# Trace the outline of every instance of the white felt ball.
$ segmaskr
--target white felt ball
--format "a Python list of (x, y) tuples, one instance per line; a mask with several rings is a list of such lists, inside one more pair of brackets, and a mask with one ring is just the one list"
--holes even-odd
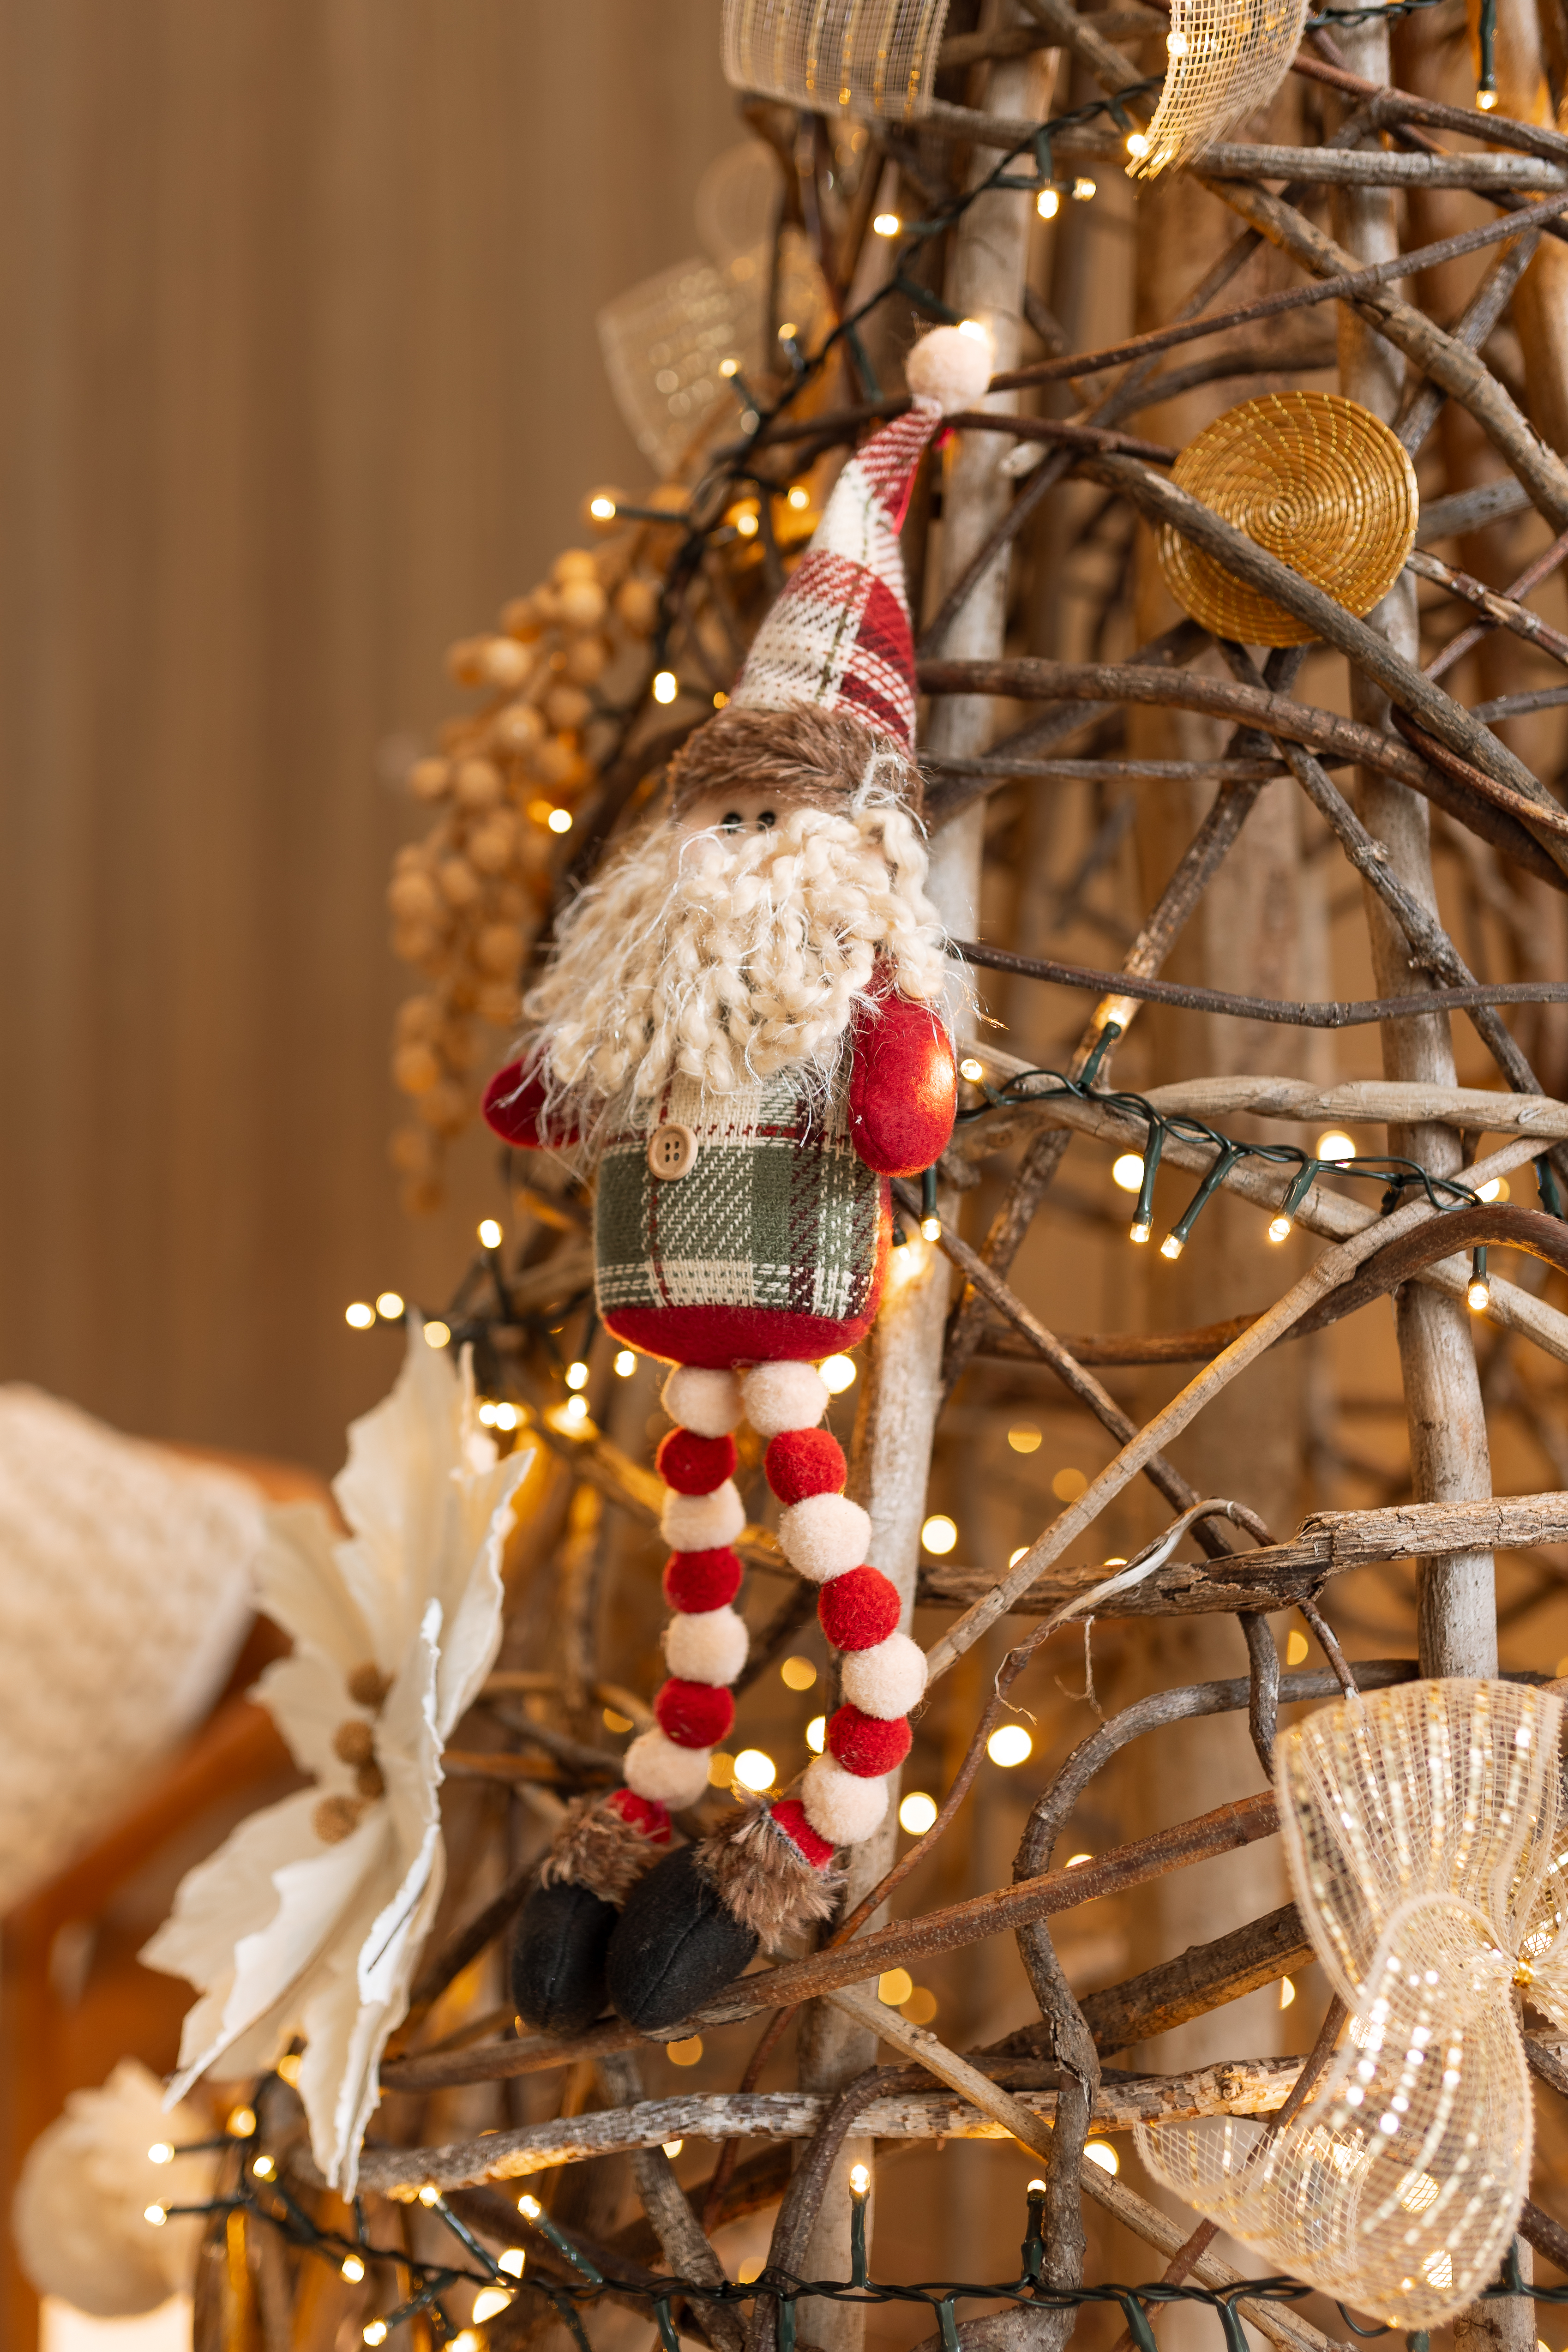
[(744, 1620), (728, 1606), (703, 1612), (674, 1615), (664, 1630), (664, 1646), (670, 1675), (680, 1680), (716, 1685), (728, 1685), (741, 1671), (748, 1654), (748, 1634)]
[(707, 1788), (710, 1749), (678, 1747), (656, 1726), (642, 1733), (626, 1750), (623, 1767), (626, 1784), (636, 1795), (678, 1811), (696, 1803)]
[(843, 1697), (865, 1715), (887, 1721), (906, 1716), (924, 1695), (926, 1677), (926, 1656), (915, 1641), (897, 1632), (882, 1642), (862, 1651), (845, 1654), (840, 1674)]
[(864, 1778), (850, 1774), (829, 1755), (817, 1758), (806, 1770), (801, 1786), (801, 1798), (808, 1821), (820, 1836), (838, 1845), (852, 1845), (870, 1836), (882, 1822), (889, 1803), (889, 1788), (886, 1777)]
[(744, 1416), (738, 1376), (728, 1370), (677, 1366), (668, 1376), (661, 1396), (664, 1411), (676, 1424), (706, 1438), (717, 1437), (730, 1433)]
[(829, 1391), (815, 1367), (806, 1362), (782, 1361), (757, 1365), (743, 1376), (741, 1387), (745, 1413), (754, 1430), (766, 1440), (786, 1432), (812, 1428), (821, 1420), (830, 1401)]
[(710, 1493), (695, 1496), (670, 1491), (664, 1504), (660, 1523), (662, 1535), (673, 1549), (679, 1551), (705, 1550), (732, 1544), (746, 1524), (745, 1509), (734, 1482), (728, 1479)]
[(867, 1512), (842, 1495), (821, 1494), (810, 1496), (780, 1513), (778, 1537), (786, 1558), (798, 1573), (811, 1581), (823, 1582), (864, 1563), (871, 1537), (871, 1524)]
[(972, 321), (964, 326), (939, 326), (916, 342), (905, 359), (905, 379), (911, 396), (936, 400), (945, 414), (972, 406), (986, 394), (994, 363), (994, 349), (990, 333)]

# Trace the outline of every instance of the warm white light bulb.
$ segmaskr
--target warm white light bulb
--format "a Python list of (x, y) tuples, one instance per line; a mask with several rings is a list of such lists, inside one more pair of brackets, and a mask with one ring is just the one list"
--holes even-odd
[(372, 1327), (376, 1320), (376, 1310), (368, 1301), (355, 1301), (345, 1308), (345, 1320), (350, 1327), (356, 1329), (365, 1329)]
[(144, 2209), (144, 2220), (150, 2226), (160, 2227), (164, 2225), (167, 2220), (166, 2210), (160, 2204), (153, 2203)]
[(275, 2160), (271, 2156), (264, 2154), (256, 2158), (252, 2167), (253, 2174), (258, 2179), (265, 2180), (273, 2179), (276, 2169)]
[(477, 1236), (482, 1245), (489, 1250), (500, 1247), (503, 1237), (502, 1229), (498, 1222), (490, 1217), (481, 1221), (477, 1228)]
[(356, 2284), (361, 2281), (365, 2274), (365, 2264), (358, 2255), (351, 2253), (345, 2257), (340, 2265), (340, 2275), (350, 2284)]
[(452, 1335), (450, 1328), (444, 1320), (433, 1319), (423, 1325), (423, 1336), (426, 1345), (435, 1349), (444, 1348), (450, 1344)]
[(1060, 210), (1060, 194), (1055, 188), (1045, 188), (1037, 195), (1036, 207), (1038, 215), (1044, 220), (1053, 219)]
[(1148, 1223), (1140, 1221), (1134, 1223), (1129, 1229), (1129, 1240), (1134, 1244), (1146, 1244), (1151, 1237), (1151, 1227)]
[(901, 1827), (911, 1834), (921, 1835), (930, 1829), (936, 1820), (938, 1808), (934, 1799), (926, 1792), (912, 1791), (904, 1797), (900, 1804), (898, 1817)]
[(1500, 1199), (1509, 1199), (1509, 1188), (1504, 1178), (1494, 1178), (1478, 1189), (1477, 1198), (1481, 1202), (1490, 1203)]
[(942, 1226), (940, 1217), (935, 1213), (923, 1218), (920, 1226), (921, 1235), (928, 1242), (936, 1242), (941, 1237)]
[(1185, 1245), (1184, 1242), (1173, 1232), (1166, 1236), (1160, 1246), (1160, 1253), (1163, 1257), (1173, 1262), (1180, 1257)]
[(585, 1361), (579, 1360), (570, 1364), (564, 1376), (567, 1387), (573, 1391), (586, 1388), (590, 1376), (589, 1367)]
[(613, 1360), (612, 1369), (615, 1374), (622, 1379), (632, 1377), (636, 1370), (637, 1360), (635, 1353), (627, 1348), (617, 1352)]
[(1127, 152), (1135, 159), (1140, 159), (1148, 153), (1150, 142), (1147, 136), (1141, 132), (1135, 131), (1128, 134), (1125, 142)]
[(603, 495), (595, 497), (590, 500), (590, 513), (597, 520), (607, 520), (614, 519), (617, 510), (615, 500), (612, 498)]
[(419, 2190), (419, 2202), (427, 2209), (433, 2209), (440, 2202), (441, 2191), (433, 2184), (427, 2184)]
[(983, 1078), (984, 1073), (983, 1064), (973, 1056), (967, 1056), (959, 1063), (959, 1075), (971, 1083), (977, 1083)]
[(517, 2209), (524, 2217), (531, 2221), (536, 2220), (539, 2217), (542, 2209), (537, 2198), (530, 2194), (526, 2193), (517, 2200)]
[(568, 1424), (576, 1425), (587, 1420), (589, 1410), (587, 1400), (578, 1393), (569, 1398), (563, 1409), (564, 1417)]
[(494, 1407), (493, 1421), (495, 1426), (507, 1431), (513, 1431), (518, 1426), (519, 1417), (517, 1407), (509, 1402), (500, 1402)]
[(1171, 31), (1166, 37), (1167, 52), (1170, 56), (1179, 58), (1188, 54), (1189, 41), (1186, 34), (1179, 31)]
[(507, 2248), (497, 2257), (497, 2266), (502, 2272), (514, 2278), (522, 2278), (526, 2266), (526, 2252), (520, 2248)]
[(1281, 1243), (1291, 1233), (1293, 1221), (1291, 1216), (1281, 1212), (1272, 1219), (1268, 1228), (1268, 1238), (1273, 1243)]
[(735, 377), (738, 372), (738, 362), (731, 356), (719, 363), (719, 372), (727, 380)]
[(925, 1520), (921, 1531), (922, 1545), (928, 1552), (939, 1557), (950, 1553), (956, 1546), (958, 1532), (956, 1522), (946, 1514), (933, 1514)]
[(654, 700), (662, 705), (673, 703), (678, 693), (678, 682), (674, 673), (668, 669), (663, 669), (656, 674), (653, 681), (652, 689)]
[(362, 2340), (367, 2346), (377, 2347), (386, 2340), (388, 2330), (385, 2321), (378, 2318), (368, 2323), (362, 2329)]
[(824, 1752), (826, 1735), (826, 1716), (819, 1715), (808, 1723), (805, 1735), (808, 1747), (814, 1754), (820, 1755)]
[(1499, 93), (1494, 89), (1478, 89), (1475, 102), (1478, 110), (1490, 112), (1497, 108), (1499, 101)]
[(1096, 2140), (1085, 2143), (1084, 2158), (1112, 2176), (1119, 2173), (1119, 2158), (1115, 2150), (1107, 2141)]
[(684, 2137), (677, 2137), (662, 2143), (663, 2152), (672, 2161), (681, 2153), (684, 2147)]
[(497, 2315), (508, 2306), (512, 2299), (512, 2289), (493, 2285), (480, 2290), (475, 2300), (472, 2315), (476, 2324), (481, 2324)]
[(826, 1358), (819, 1367), (819, 1374), (831, 1395), (838, 1395), (846, 1391), (853, 1383), (857, 1376), (857, 1368), (852, 1357), (840, 1353)]
[(571, 829), (573, 821), (570, 811), (559, 806), (551, 809), (546, 822), (548, 829), (558, 835), (563, 835)]
[(405, 1310), (405, 1302), (402, 1295), (388, 1289), (378, 1295), (375, 1303), (376, 1314), (383, 1319), (393, 1321), (402, 1319)]
[(810, 491), (805, 486), (797, 484), (791, 487), (787, 493), (787, 502), (790, 509), (799, 511), (804, 510), (810, 506)]
[(1135, 1193), (1141, 1189), (1145, 1171), (1145, 1162), (1143, 1155), (1134, 1152), (1121, 1154), (1114, 1161), (1112, 1170), (1113, 1181), (1119, 1189)]
[(776, 1777), (776, 1767), (772, 1758), (758, 1748), (746, 1748), (736, 1757), (735, 1778), (742, 1786), (755, 1792), (760, 1792), (772, 1785)]
[(165, 2142), (159, 2142), (150, 2147), (147, 2152), (149, 2161), (159, 2166), (172, 2162), (175, 2152), (172, 2145)]
[(958, 321), (958, 331), (970, 339), (986, 343), (990, 340), (988, 330), (980, 320), (967, 318)]
[(740, 510), (735, 517), (735, 529), (740, 536), (747, 538), (757, 534), (759, 527), (758, 513), (747, 507)]
[(874, 233), (885, 238), (894, 237), (900, 233), (902, 223), (899, 215), (894, 213), (880, 213), (874, 218), (873, 224)]
[(871, 2175), (868, 2168), (862, 2163), (857, 2163), (850, 2168), (850, 2184), (852, 2195), (864, 2198), (869, 2192), (871, 2182)]
[(1097, 192), (1097, 184), (1092, 177), (1081, 176), (1075, 179), (1071, 194), (1075, 200), (1082, 202), (1092, 200)]
[(1470, 1281), (1467, 1290), (1467, 1303), (1472, 1312), (1483, 1313), (1490, 1305), (1490, 1285), (1485, 1278), (1478, 1278)]
[(1335, 1162), (1356, 1157), (1356, 1146), (1353, 1139), (1343, 1130), (1332, 1129), (1319, 1135), (1314, 1154), (1320, 1161)]
[(991, 1733), (987, 1744), (988, 1755), (993, 1762), (1007, 1769), (1025, 1762), (1032, 1751), (1032, 1738), (1027, 1728), (1018, 1723), (1000, 1726)]

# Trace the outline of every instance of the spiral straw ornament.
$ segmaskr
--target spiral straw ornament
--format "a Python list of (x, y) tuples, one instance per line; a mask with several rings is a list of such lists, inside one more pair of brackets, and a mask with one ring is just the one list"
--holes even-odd
[[(1219, 417), (1183, 450), (1172, 472), (1177, 485), (1360, 617), (1394, 585), (1413, 544), (1419, 508), (1416, 477), (1408, 454), (1390, 428), (1363, 406), (1334, 394), (1293, 390), (1243, 403)], [(1158, 553), (1166, 586), (1184, 609), (1212, 633), (1249, 645), (1285, 646), (1311, 642), (1315, 631), (1166, 525), (1160, 533)]]

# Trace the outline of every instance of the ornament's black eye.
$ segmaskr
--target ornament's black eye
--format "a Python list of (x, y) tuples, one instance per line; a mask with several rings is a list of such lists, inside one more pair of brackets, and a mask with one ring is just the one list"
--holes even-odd
[(744, 819), (740, 811), (731, 809), (725, 814), (720, 821), (722, 829), (730, 830), (737, 830), (743, 828)]
[(771, 810), (764, 810), (758, 814), (758, 822), (760, 829), (771, 829), (777, 823), (776, 813)]

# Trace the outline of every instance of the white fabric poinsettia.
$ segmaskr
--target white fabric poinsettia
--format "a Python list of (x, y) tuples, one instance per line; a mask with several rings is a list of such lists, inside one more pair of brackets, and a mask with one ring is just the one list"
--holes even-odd
[(297, 2033), (307, 2041), (298, 2084), (318, 2165), (332, 2185), (352, 2190), (363, 2130), (377, 2101), (379, 2056), (404, 2014), (418, 1958), (442, 1892), (445, 1867), (438, 1798), (443, 1747), (493, 1664), (501, 1636), (500, 1554), (531, 1452), (521, 1447), (504, 1461), (478, 1423), (467, 1356), (459, 1372), (413, 1328), (405, 1365), (390, 1397), (349, 1430), (349, 1458), (332, 1490), (352, 1534), (340, 1542), (314, 1504), (277, 1511), (258, 1581), (258, 1606), (294, 1638), (294, 1654), (267, 1667), (257, 1686), (301, 1767), (319, 1785), (254, 1814), (181, 1884), (172, 1914), (141, 1955), (151, 1967), (187, 1978), (203, 1994), (185, 2019), (173, 2099), (221, 2059), (228, 2075), (270, 2067)]

